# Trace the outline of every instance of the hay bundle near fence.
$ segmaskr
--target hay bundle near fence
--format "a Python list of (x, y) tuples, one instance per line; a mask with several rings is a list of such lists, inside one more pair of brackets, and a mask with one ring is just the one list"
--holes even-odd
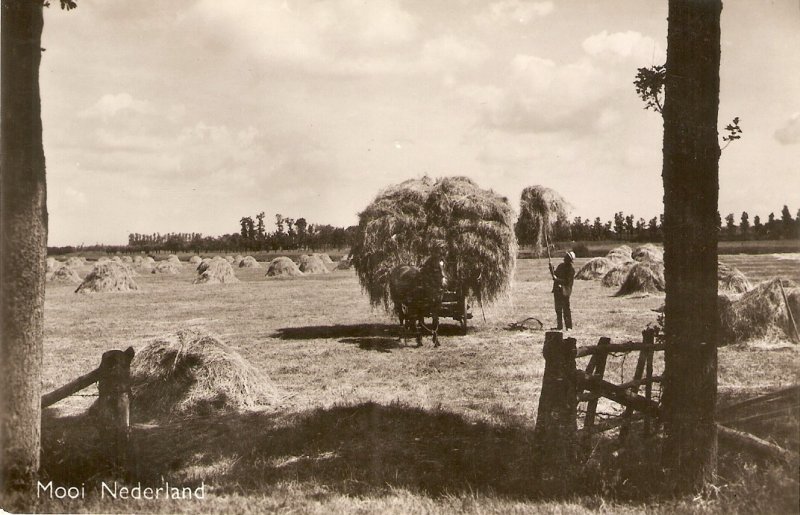
[(257, 262), (257, 260), (251, 256), (246, 256), (239, 262), (238, 266), (241, 268), (261, 268), (261, 264)]
[(152, 267), (151, 273), (156, 274), (179, 274), (182, 268), (180, 264), (173, 261), (167, 260), (163, 260), (155, 263)]
[(551, 234), (553, 225), (559, 220), (566, 220), (570, 206), (558, 192), (544, 186), (536, 185), (525, 188), (521, 194), (520, 207), (520, 214), (517, 224), (517, 234), (521, 240), (531, 242), (535, 250), (540, 254), (544, 247), (546, 233), (548, 241), (552, 241)]
[(388, 309), (388, 274), (393, 267), (403, 263), (421, 265), (432, 253), (434, 248), (443, 248), (446, 254), (448, 274), (454, 282), (459, 282), (466, 294), (483, 302), (491, 302), (509, 289), (516, 261), (517, 244), (513, 230), (514, 214), (507, 200), (490, 190), (483, 190), (468, 178), (460, 177), (443, 178), (434, 182), (426, 177), (422, 179), (406, 181), (382, 191), (370, 205), (359, 215), (359, 226), (351, 252), (352, 262), (363, 288), (368, 294), (374, 307), (381, 304)]
[(269, 264), (265, 275), (269, 277), (293, 277), (302, 276), (303, 272), (298, 267), (290, 258), (282, 256), (273, 259)]
[(575, 275), (575, 279), (586, 280), (591, 280), (604, 277), (616, 265), (613, 261), (606, 257), (597, 257), (591, 259), (585, 263)]
[(752, 285), (745, 275), (736, 268), (720, 262), (718, 264), (718, 291), (722, 292), (739, 293), (743, 293), (752, 289)]
[(316, 274), (323, 274), (330, 273), (328, 269), (320, 258), (316, 255), (301, 255), (299, 258), (299, 270), (307, 275)]
[[(780, 340), (794, 339), (794, 329), (787, 310), (791, 308), (795, 323), (800, 322), (800, 294), (796, 284), (789, 280), (776, 278), (760, 284), (751, 290), (738, 296), (719, 296), (720, 344), (728, 344), (739, 343), (758, 338), (768, 338)], [(783, 299), (785, 291), (787, 299)]]
[(132, 275), (130, 268), (124, 265), (108, 260), (105, 262), (96, 264), (75, 291), (77, 293), (112, 292), (138, 290), (139, 288)]
[(193, 284), (226, 284), (239, 282), (239, 280), (235, 275), (232, 267), (225, 259), (215, 259), (201, 263), (202, 271), (198, 267), (198, 276), (193, 282)]
[(62, 265), (52, 271), (46, 273), (46, 282), (76, 284), (80, 284), (82, 281), (81, 277), (72, 269), (66, 266)]
[(654, 262), (637, 262), (632, 265), (628, 271), (616, 295), (619, 296), (643, 292), (652, 293), (665, 291), (665, 287), (664, 268), (662, 263)]
[(652, 244), (648, 243), (641, 246), (632, 251), (631, 256), (635, 261), (642, 262), (646, 261), (653, 262), (663, 262), (663, 250)]
[(154, 340), (136, 354), (131, 364), (133, 413), (149, 417), (200, 415), (236, 411), (255, 408), (275, 399), (275, 388), (269, 379), (241, 356), (238, 352), (213, 335), (194, 330), (183, 330)]

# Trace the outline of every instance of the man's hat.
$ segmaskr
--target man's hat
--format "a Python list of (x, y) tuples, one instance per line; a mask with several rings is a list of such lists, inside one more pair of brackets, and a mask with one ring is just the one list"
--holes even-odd
[(570, 261), (574, 261), (576, 257), (575, 253), (572, 251), (567, 251), (565, 255)]

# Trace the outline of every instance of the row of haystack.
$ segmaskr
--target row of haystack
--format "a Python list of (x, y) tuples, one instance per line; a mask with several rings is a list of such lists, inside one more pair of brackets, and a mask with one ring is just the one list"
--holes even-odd
[(600, 279), (603, 286), (618, 288), (616, 296), (642, 292), (661, 292), (665, 291), (663, 252), (660, 248), (650, 244), (646, 244), (635, 249), (624, 244), (609, 251), (605, 257), (595, 257), (586, 262), (576, 274), (577, 279), (587, 280)]
[(407, 181), (385, 188), (359, 215), (359, 223), (351, 251), (351, 262), (357, 273), (362, 288), (368, 295), (373, 306), (382, 305), (388, 309), (389, 291), (388, 285), (389, 273), (396, 266), (406, 264), (419, 266), (436, 251), (445, 252), (447, 275), (456, 280), (466, 294), (483, 302), (491, 302), (509, 290), (516, 261), (517, 243), (514, 231), (514, 214), (507, 199), (490, 190), (481, 189), (470, 179), (463, 177), (442, 178), (435, 181), (427, 177)]
[(788, 339), (800, 344), (797, 325), (800, 320), (800, 287), (791, 280), (775, 278), (759, 284), (755, 287), (741, 294), (733, 293), (718, 296), (718, 306), (720, 321), (720, 341), (722, 345), (742, 342), (758, 338), (767, 338), (775, 340), (783, 340)]

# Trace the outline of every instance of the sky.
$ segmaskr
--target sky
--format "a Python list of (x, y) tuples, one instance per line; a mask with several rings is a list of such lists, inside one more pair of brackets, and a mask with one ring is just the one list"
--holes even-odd
[[(270, 221), (276, 213), (314, 223), (349, 226), (382, 188), (412, 177), (462, 175), (505, 196), (517, 211), (523, 187), (540, 184), (557, 190), (572, 204), (572, 216), (610, 219), (617, 210), (647, 219), (662, 213), (662, 123), (659, 113), (645, 110), (632, 85), (637, 69), (666, 61), (667, 0), (550, 0), (327, 0), (78, 0), (77, 10), (45, 9), (41, 87), (51, 246), (126, 243), (128, 233), (200, 232), (209, 236), (238, 232), (238, 219), (264, 211)], [(794, 215), (800, 205), (800, 5), (796, 0), (724, 1), (719, 127), (738, 116), (744, 135), (724, 150), (720, 162), (720, 212), (766, 216), (788, 204)]]

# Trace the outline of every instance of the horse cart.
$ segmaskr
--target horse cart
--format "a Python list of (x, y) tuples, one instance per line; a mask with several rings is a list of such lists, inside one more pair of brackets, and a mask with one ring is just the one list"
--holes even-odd
[(462, 334), (466, 335), (468, 322), (473, 316), (470, 310), (471, 306), (467, 302), (466, 295), (460, 286), (453, 290), (446, 290), (443, 292), (441, 305), (438, 313), (439, 317), (447, 317), (452, 318), (460, 323), (461, 330)]

